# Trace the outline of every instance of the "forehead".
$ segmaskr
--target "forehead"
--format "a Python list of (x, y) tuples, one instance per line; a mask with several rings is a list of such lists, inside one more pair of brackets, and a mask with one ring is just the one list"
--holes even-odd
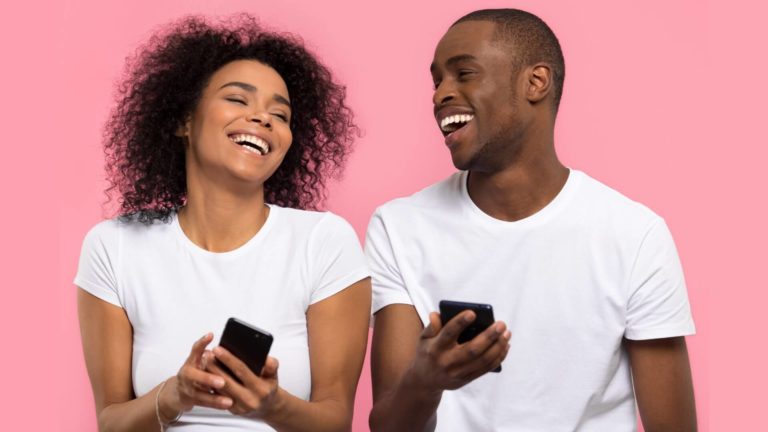
[(435, 50), (434, 59), (434, 64), (439, 65), (453, 57), (463, 55), (470, 55), (479, 58), (489, 55), (502, 53), (498, 43), (495, 42), (495, 36), (496, 24), (489, 21), (467, 21), (455, 25), (450, 28), (440, 40)]
[(214, 91), (218, 90), (221, 86), (231, 82), (240, 82), (248, 84), (258, 89), (259, 91), (271, 94), (278, 94), (286, 98), (288, 97), (288, 92), (286, 84), (280, 75), (273, 68), (255, 60), (237, 60), (226, 64), (217, 70), (211, 77), (208, 87)]

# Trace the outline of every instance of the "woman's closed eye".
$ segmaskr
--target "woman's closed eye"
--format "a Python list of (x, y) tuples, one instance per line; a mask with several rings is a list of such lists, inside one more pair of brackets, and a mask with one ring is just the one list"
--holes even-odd
[(231, 102), (236, 103), (243, 105), (247, 105), (247, 101), (244, 99), (240, 97), (227, 97), (226, 100)]
[(284, 122), (288, 122), (288, 115), (284, 113), (276, 112), (278, 113), (272, 113), (273, 116), (278, 118)]

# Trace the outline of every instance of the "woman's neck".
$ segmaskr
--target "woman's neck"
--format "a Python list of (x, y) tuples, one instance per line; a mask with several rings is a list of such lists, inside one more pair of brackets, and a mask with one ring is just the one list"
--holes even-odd
[(263, 187), (258, 193), (241, 195), (223, 192), (193, 188), (188, 191), (187, 204), (178, 212), (179, 223), (186, 236), (193, 242), (204, 249), (213, 252), (226, 252), (236, 249), (244, 244), (257, 234), (266, 221), (270, 210), (264, 203)]

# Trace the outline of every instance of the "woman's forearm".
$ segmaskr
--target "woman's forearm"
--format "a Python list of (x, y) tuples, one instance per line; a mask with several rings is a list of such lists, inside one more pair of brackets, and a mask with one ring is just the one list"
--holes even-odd
[[(143, 396), (126, 402), (110, 404), (101, 410), (98, 415), (98, 426), (100, 432), (161, 432), (160, 425), (157, 415), (156, 406), (157, 394), (160, 388), (160, 384), (152, 390)], [(161, 416), (165, 419), (169, 420), (174, 418), (176, 414), (169, 412), (171, 408), (161, 405)], [(166, 385), (163, 394), (169, 390)]]
[(297, 432), (310, 430), (319, 432), (351, 431), (352, 413), (352, 406), (340, 400), (330, 399), (315, 401), (306, 401), (290, 394), (282, 388), (278, 390), (281, 394), (280, 401), (273, 412), (264, 419), (269, 425), (281, 432)]

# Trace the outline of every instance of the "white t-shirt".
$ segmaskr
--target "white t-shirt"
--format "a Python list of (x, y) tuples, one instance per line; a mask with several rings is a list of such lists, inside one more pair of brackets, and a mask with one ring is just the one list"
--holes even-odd
[(444, 392), (437, 414), (437, 431), (636, 431), (635, 404), (628, 357), (622, 346), (622, 338), (639, 340), (688, 335), (695, 333), (680, 263), (671, 235), (662, 219), (646, 208), (580, 172), (572, 169), (564, 188), (550, 204), (532, 216), (515, 222), (498, 221), (481, 211), (469, 198), (466, 186), (467, 172), (460, 172), (409, 197), (397, 199), (377, 209), (369, 225), (365, 249), (373, 277), (373, 312), (392, 304), (413, 304), (425, 326), (430, 311), (437, 311), (440, 299), (492, 304), (496, 320), (505, 320), (512, 334), (510, 350), (500, 373), (488, 373), (458, 390)]
[[(270, 206), (270, 214), (260, 231), (244, 245), (230, 252), (214, 253), (198, 247), (182, 232), (175, 214), (170, 223), (156, 222), (149, 226), (136, 222), (104, 221), (95, 226), (85, 237), (75, 284), (99, 298), (124, 309), (133, 327), (133, 349), (132, 378), (135, 394), (141, 396), (165, 379), (176, 374), (188, 356), (193, 343), (210, 330), (216, 336), (209, 348), (216, 346), (227, 319), (236, 317), (272, 333), (274, 340), (270, 354), (281, 362), (278, 372), (280, 386), (297, 397), (309, 400), (311, 383), (306, 320), (306, 312), (309, 306), (333, 295), (369, 275), (358, 239), (348, 223), (337, 215)], [(216, 430), (237, 431), (274, 430), (264, 423), (235, 416), (225, 411), (196, 407), (183, 416), (173, 430), (188, 432)]]

